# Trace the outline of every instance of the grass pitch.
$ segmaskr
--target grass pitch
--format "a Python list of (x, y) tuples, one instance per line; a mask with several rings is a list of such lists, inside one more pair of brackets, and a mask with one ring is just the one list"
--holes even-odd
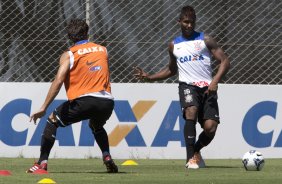
[(0, 184), (35, 184), (45, 178), (49, 178), (53, 180), (58, 184), (85, 184), (96, 183), (111, 184), (116, 183), (125, 184), (129, 183), (137, 184), (141, 183), (154, 184), (179, 184), (183, 183), (198, 184), (263, 184), (267, 183), (274, 184), (282, 183), (282, 159), (267, 159), (264, 168), (260, 171), (245, 171), (240, 160), (228, 159), (219, 160), (209, 159), (205, 160), (207, 167), (202, 169), (194, 170), (187, 170), (184, 166), (184, 160), (154, 160), (144, 159), (134, 160), (140, 165), (134, 166), (124, 166), (120, 165), (126, 160), (114, 160), (119, 167), (119, 173), (111, 174), (105, 173), (106, 169), (101, 159), (50, 159), (48, 166), (49, 174), (40, 175), (26, 174), (25, 170), (29, 168), (33, 163), (34, 159), (18, 158), (0, 158), (0, 170), (8, 170), (13, 174), (9, 176), (0, 176)]

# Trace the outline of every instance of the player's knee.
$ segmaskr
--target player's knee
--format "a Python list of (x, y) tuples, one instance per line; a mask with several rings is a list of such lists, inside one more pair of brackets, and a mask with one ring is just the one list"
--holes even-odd
[(50, 119), (48, 119), (44, 130), (42, 136), (43, 137), (49, 140), (55, 140), (56, 138), (57, 126), (55, 124), (54, 125)]
[(197, 107), (193, 106), (189, 107), (185, 108), (185, 109), (183, 113), (184, 117), (185, 120), (189, 120), (196, 121), (197, 113)]
[(68, 125), (66, 125), (59, 119), (58, 119), (54, 113), (53, 113), (49, 116), (48, 121), (53, 124), (57, 127), (65, 127)]
[(214, 137), (215, 134), (217, 129), (218, 123), (216, 121), (212, 120), (206, 120), (205, 124), (204, 125), (204, 130), (207, 136), (212, 137)]

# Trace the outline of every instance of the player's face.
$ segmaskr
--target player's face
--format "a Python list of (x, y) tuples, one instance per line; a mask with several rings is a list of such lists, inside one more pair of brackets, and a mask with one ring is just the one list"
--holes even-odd
[(182, 33), (184, 37), (188, 37), (192, 36), (194, 31), (195, 25), (195, 20), (194, 18), (189, 16), (186, 16), (181, 19), (179, 21), (181, 27)]

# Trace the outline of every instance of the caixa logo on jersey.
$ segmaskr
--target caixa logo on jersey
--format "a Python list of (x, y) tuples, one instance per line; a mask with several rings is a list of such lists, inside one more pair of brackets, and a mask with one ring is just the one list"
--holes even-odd
[(275, 121), (276, 117), (277, 107), (277, 102), (269, 101), (263, 101), (256, 104), (252, 107), (249, 110), (246, 114), (243, 120), (242, 127), (242, 133), (244, 138), (248, 144), (254, 147), (260, 148), (264, 148), (272, 146), (272, 142), (274, 141), (274, 147), (282, 147), (282, 132), (279, 128), (279, 134), (278, 138), (275, 140), (273, 140), (273, 135), (274, 131), (278, 131), (278, 130), (269, 130), (270, 125), (265, 122), (266, 121), (261, 122), (264, 126), (268, 127), (269, 132), (262, 132), (259, 127), (259, 123), (261, 119), (262, 118), (266, 116), (273, 118)]
[[(132, 108), (127, 100), (116, 100), (114, 112), (119, 121), (118, 123), (109, 134), (109, 141), (111, 146), (117, 146), (122, 140), (126, 141), (129, 147), (166, 147), (170, 141), (177, 141), (181, 142), (181, 146), (184, 147), (185, 143), (183, 139), (183, 132), (184, 122), (178, 101), (172, 101), (168, 107), (167, 111), (163, 118), (158, 130), (157, 130), (153, 139), (149, 143), (144, 140), (144, 134), (138, 127), (142, 118), (154, 105), (156, 101), (138, 101)], [(47, 119), (47, 115), (49, 115), (53, 109), (63, 102), (65, 100), (55, 100), (50, 106), (44, 117), (40, 119), (36, 128), (32, 135), (30, 140), (27, 140), (28, 128), (22, 129), (22, 131), (18, 131), (12, 126), (14, 117), (20, 114), (24, 114), (30, 117), (32, 101), (28, 99), (16, 99), (7, 103), (0, 111), (0, 141), (9, 146), (22, 146), (26, 145), (33, 146), (39, 146), (40, 144), (41, 136)], [(59, 146), (93, 146), (95, 142), (94, 138), (91, 132), (87, 121), (82, 121), (77, 145), (76, 144), (72, 126), (58, 129), (56, 140), (58, 141)], [(173, 130), (177, 123), (179, 123), (179, 130)], [(23, 123), (22, 127), (27, 127), (24, 124), (29, 122), (15, 122), (19, 124)], [(150, 129), (150, 122), (148, 122), (148, 129)]]

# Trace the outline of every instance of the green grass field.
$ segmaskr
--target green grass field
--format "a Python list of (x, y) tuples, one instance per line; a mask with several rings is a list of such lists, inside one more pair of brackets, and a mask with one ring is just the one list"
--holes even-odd
[(148, 184), (155, 183), (165, 184), (163, 183), (172, 184), (186, 183), (195, 184), (267, 184), (277, 184), (282, 182), (282, 159), (267, 159), (264, 167), (262, 171), (245, 171), (240, 160), (229, 159), (215, 160), (214, 159), (206, 160), (205, 159), (207, 167), (199, 170), (187, 170), (184, 166), (184, 160), (152, 160), (146, 159), (134, 160), (140, 165), (134, 166), (124, 166), (120, 165), (126, 160), (115, 160), (119, 167), (119, 173), (115, 174), (109, 174), (105, 172), (105, 168), (100, 159), (50, 159), (48, 166), (49, 174), (40, 175), (26, 174), (25, 170), (31, 166), (34, 161), (33, 159), (19, 158), (0, 158), (0, 170), (8, 170), (13, 174), (9, 176), (0, 176), (0, 184), (34, 184), (45, 178), (49, 178), (53, 180), (58, 184), (77, 184), (98, 183), (109, 184), (118, 183), (125, 184), (129, 183), (138, 184), (144, 183)]

